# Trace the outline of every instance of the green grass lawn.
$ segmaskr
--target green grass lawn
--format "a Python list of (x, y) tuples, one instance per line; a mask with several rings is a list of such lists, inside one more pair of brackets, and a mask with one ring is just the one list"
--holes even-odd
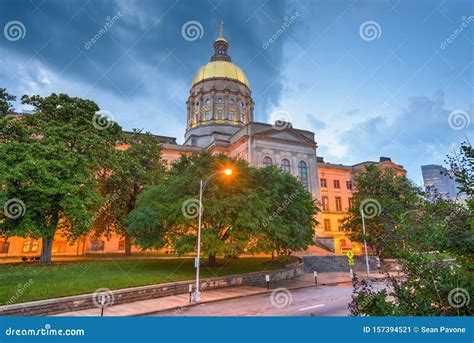
[[(88, 293), (92, 293), (99, 288), (115, 289), (193, 279), (195, 276), (194, 259), (134, 259), (100, 260), (73, 262), (57, 262), (51, 265), (41, 265), (33, 263), (7, 263), (0, 266), (0, 305), (67, 296)], [(211, 267), (201, 267), (201, 278), (211, 277), (282, 268), (282, 263), (271, 263), (269, 258), (240, 258), (223, 261), (218, 261), (219, 266)]]

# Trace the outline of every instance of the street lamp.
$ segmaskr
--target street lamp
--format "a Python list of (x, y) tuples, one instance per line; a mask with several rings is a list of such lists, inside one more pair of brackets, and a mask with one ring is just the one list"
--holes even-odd
[(362, 220), (362, 224), (364, 239), (364, 247), (366, 263), (367, 275), (368, 281), (370, 284), (370, 270), (368, 254), (367, 247), (366, 237), (365, 236), (366, 232), (365, 223), (364, 210), (361, 206), (360, 213), (361, 211)]
[(196, 279), (195, 292), (193, 297), (195, 302), (200, 302), (199, 278), (200, 266), (201, 235), (201, 231), (202, 211), (203, 213), (202, 204), (202, 196), (204, 189), (212, 177), (213, 177), (219, 174), (224, 174), (229, 176), (233, 173), (232, 169), (227, 168), (227, 169), (216, 172), (208, 176), (203, 182), (202, 178), (200, 181), (199, 202), (198, 225), (198, 235), (197, 252), (197, 256), (195, 260), (196, 274)]

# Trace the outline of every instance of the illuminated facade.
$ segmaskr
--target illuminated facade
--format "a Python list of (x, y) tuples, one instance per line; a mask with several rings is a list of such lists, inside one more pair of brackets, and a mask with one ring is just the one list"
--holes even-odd
[[(163, 136), (155, 136), (163, 145), (162, 158), (170, 165), (182, 155), (205, 150), (215, 153), (223, 153), (229, 156), (246, 160), (249, 164), (258, 167), (277, 165), (285, 172), (290, 173), (299, 179), (320, 205), (322, 211), (318, 217), (319, 225), (315, 230), (315, 244), (325, 253), (342, 253), (353, 247), (350, 241), (339, 228), (339, 223), (350, 205), (352, 190), (353, 175), (369, 161), (353, 166), (337, 165), (323, 162), (316, 154), (317, 145), (314, 132), (293, 128), (291, 123), (282, 122), (271, 124), (255, 122), (253, 114), (254, 104), (251, 94), (250, 83), (242, 69), (233, 64), (228, 52), (228, 43), (224, 37), (222, 25), (219, 35), (214, 44), (214, 54), (208, 63), (200, 68), (193, 79), (187, 103), (185, 142), (181, 145), (176, 143), (176, 138)], [(91, 253), (123, 253), (125, 248), (123, 239), (114, 235), (109, 241), (105, 237), (93, 242), (88, 238), (69, 246), (61, 235), (57, 233), (53, 246), (53, 255), (81, 255)], [(41, 250), (41, 241), (12, 237), (6, 242), (0, 244), (0, 256), (37, 256)], [(382, 167), (389, 167), (404, 172), (403, 168), (386, 159), (376, 164)], [(131, 251), (139, 251), (138, 247), (133, 247)]]

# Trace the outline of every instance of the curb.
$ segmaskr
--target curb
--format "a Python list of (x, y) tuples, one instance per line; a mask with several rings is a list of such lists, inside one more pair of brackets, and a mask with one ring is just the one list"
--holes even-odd
[[(203, 302), (195, 303), (191, 302), (186, 304), (182, 306), (177, 306), (161, 310), (147, 312), (131, 316), (146, 316), (152, 314), (157, 314), (182, 308), (192, 307), (205, 304), (235, 299), (257, 295), (265, 294), (270, 293), (275, 289), (279, 287), (273, 289), (267, 290), (263, 290), (260, 292), (248, 295), (238, 295), (222, 299), (216, 299)], [(323, 286), (333, 286), (346, 283), (352, 283), (352, 279), (349, 279), (345, 281), (330, 282), (314, 284), (311, 285), (299, 286), (287, 288), (289, 290), (293, 290)], [(380, 278), (370, 278), (371, 281), (380, 281), (387, 280), (389, 277), (384, 277)]]
[[(138, 314), (132, 316), (144, 316), (152, 314), (158, 314), (162, 312), (170, 311), (182, 308), (192, 307), (205, 304), (235, 299), (252, 296), (270, 293), (279, 287), (273, 289), (267, 290), (266, 289), (252, 294), (246, 295), (238, 295), (222, 299), (216, 299), (203, 302), (195, 303), (191, 302), (186, 304), (182, 306), (178, 306), (156, 311), (154, 311)], [(348, 281), (343, 281), (323, 283), (302, 286), (290, 287), (286, 289), (291, 290), (309, 288), (321, 286), (328, 286), (341, 284), (345, 283), (352, 282), (351, 280), (346, 280)]]

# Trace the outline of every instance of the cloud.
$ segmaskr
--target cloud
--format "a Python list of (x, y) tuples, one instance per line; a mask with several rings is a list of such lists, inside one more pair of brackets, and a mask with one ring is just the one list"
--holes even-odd
[[(473, 127), (466, 127), (460, 130), (456, 130), (451, 127), (449, 121), (450, 113), (457, 109), (445, 109), (445, 97), (443, 91), (437, 91), (432, 97), (424, 96), (417, 96), (409, 98), (407, 107), (393, 117), (386, 117), (380, 116), (371, 118), (365, 121), (354, 124), (352, 128), (341, 135), (341, 142), (347, 146), (347, 158), (353, 162), (364, 160), (374, 160), (381, 156), (391, 156), (394, 162), (405, 165), (411, 173), (411, 176), (416, 178), (421, 165), (433, 163), (442, 164), (446, 157), (471, 131)], [(473, 106), (472, 104), (461, 110), (472, 119), (473, 113)]]

